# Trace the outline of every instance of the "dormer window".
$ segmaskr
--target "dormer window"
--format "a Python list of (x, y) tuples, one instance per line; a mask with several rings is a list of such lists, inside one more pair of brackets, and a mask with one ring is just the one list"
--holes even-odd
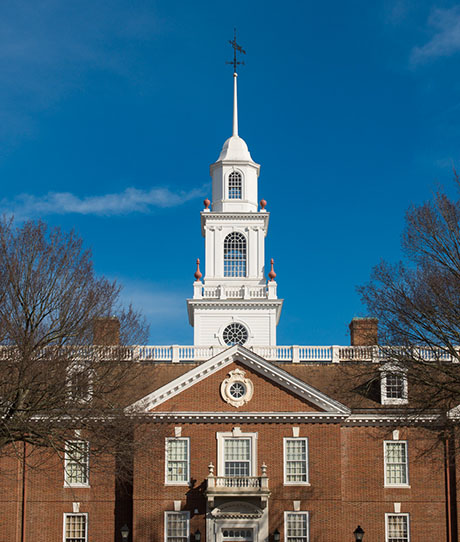
[(240, 172), (233, 171), (228, 178), (228, 199), (242, 199), (242, 176)]
[(408, 400), (408, 389), (407, 376), (405, 370), (398, 366), (386, 364), (381, 370), (381, 400), (382, 404), (389, 405), (406, 404)]
[(224, 238), (224, 277), (242, 277), (246, 276), (246, 238), (241, 232), (232, 232)]

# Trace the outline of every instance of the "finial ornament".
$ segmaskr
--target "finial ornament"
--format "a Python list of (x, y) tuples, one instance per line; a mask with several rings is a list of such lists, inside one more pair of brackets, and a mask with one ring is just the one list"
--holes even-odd
[(260, 206), (262, 210), (265, 210), (266, 204), (267, 206), (267, 201), (263, 199), (261, 199), (260, 202)]
[(234, 74), (238, 73), (237, 72), (237, 66), (240, 65), (244, 65), (244, 61), (237, 61), (237, 52), (244, 54), (246, 54), (245, 50), (243, 50), (241, 46), (237, 44), (236, 39), (236, 28), (234, 28), (234, 38), (233, 40), (229, 40), (229, 42), (234, 50), (234, 56), (233, 61), (226, 61), (226, 64), (232, 64), (234, 67)]
[(272, 281), (276, 278), (276, 274), (274, 270), (274, 260), (272, 257), (270, 264), (271, 262), (271, 269), (268, 275), (270, 279), (270, 281)]
[(205, 207), (205, 209), (209, 209), (211, 202), (207, 197), (203, 202), (203, 203)]
[(196, 263), (197, 265), (197, 269), (194, 275), (195, 278), (198, 282), (202, 277), (202, 272), (201, 274), (199, 266), (200, 264), (200, 259), (197, 259)]

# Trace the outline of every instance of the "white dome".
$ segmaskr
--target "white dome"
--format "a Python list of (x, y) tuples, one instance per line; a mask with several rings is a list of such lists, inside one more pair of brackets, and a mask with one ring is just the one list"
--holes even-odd
[(217, 161), (248, 161), (253, 162), (252, 158), (249, 152), (248, 147), (245, 141), (237, 135), (233, 135), (225, 141), (221, 152)]

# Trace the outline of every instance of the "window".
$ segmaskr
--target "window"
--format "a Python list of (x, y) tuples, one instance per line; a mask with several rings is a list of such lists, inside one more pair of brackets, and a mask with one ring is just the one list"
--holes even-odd
[(65, 448), (65, 462), (64, 471), (65, 485), (70, 486), (89, 486), (89, 443), (82, 440), (74, 440), (72, 441), (67, 441)]
[(408, 397), (408, 390), (407, 377), (404, 370), (394, 366), (387, 365), (382, 368), (381, 381), (381, 396), (382, 404), (392, 405), (393, 404), (403, 404), (407, 403)]
[(246, 238), (241, 232), (232, 232), (224, 238), (224, 277), (241, 277), (246, 276)]
[(308, 440), (305, 438), (284, 438), (284, 484), (308, 484)]
[(228, 199), (242, 199), (242, 176), (239, 172), (235, 172), (235, 171), (229, 174), (228, 181)]
[(308, 542), (309, 538), (308, 512), (285, 512), (285, 542)]
[(188, 542), (189, 536), (189, 512), (165, 512), (165, 542)]
[(386, 532), (386, 542), (410, 542), (409, 521), (409, 514), (385, 514), (386, 524), (385, 528)]
[(87, 514), (64, 514), (64, 542), (87, 542), (88, 538), (87, 527)]
[(166, 483), (178, 485), (189, 483), (189, 438), (166, 438)]
[(251, 438), (228, 438), (224, 440), (224, 476), (229, 477), (251, 476)]
[(240, 345), (244, 345), (247, 341), (249, 337), (248, 331), (245, 326), (238, 322), (234, 322), (225, 327), (223, 331), (222, 336), (224, 343), (228, 346)]
[(407, 441), (385, 441), (384, 444), (385, 478), (385, 486), (407, 486), (408, 482)]

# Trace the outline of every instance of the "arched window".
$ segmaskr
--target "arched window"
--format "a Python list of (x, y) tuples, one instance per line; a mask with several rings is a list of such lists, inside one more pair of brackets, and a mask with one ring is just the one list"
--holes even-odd
[(243, 234), (239, 232), (233, 232), (226, 236), (224, 243), (224, 276), (229, 277), (239, 277), (246, 276), (246, 240)]
[(239, 172), (233, 171), (228, 178), (228, 199), (242, 199), (242, 176)]

